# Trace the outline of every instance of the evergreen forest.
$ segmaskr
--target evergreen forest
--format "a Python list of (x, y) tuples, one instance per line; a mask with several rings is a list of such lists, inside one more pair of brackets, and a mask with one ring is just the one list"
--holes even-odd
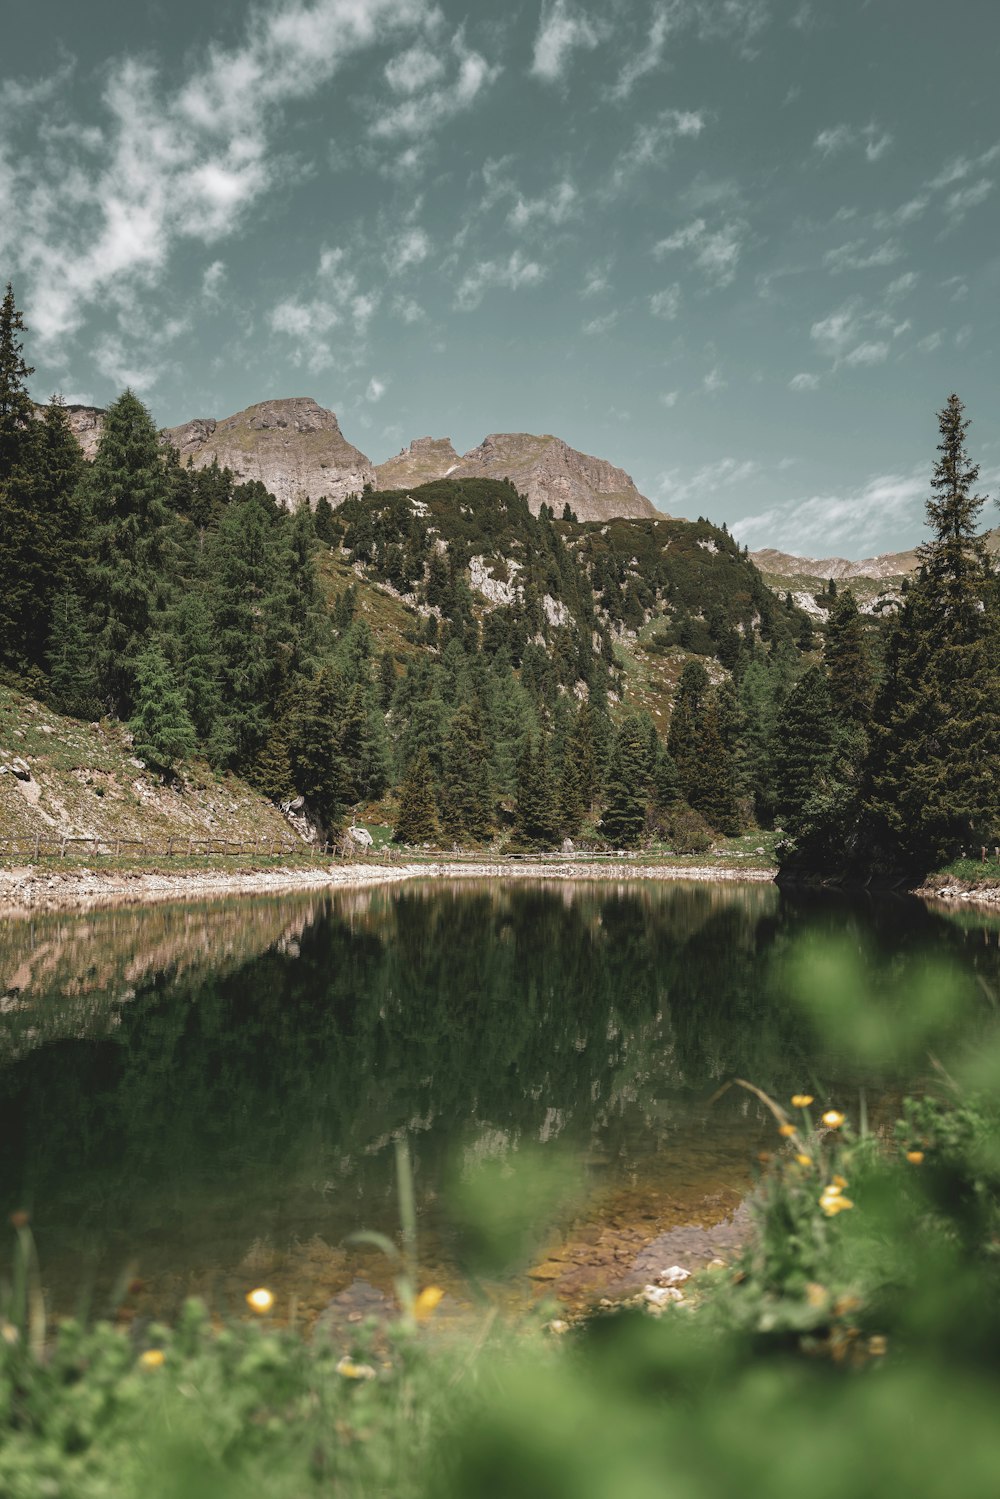
[[(400, 844), (522, 849), (576, 846), (706, 851), (715, 838), (778, 828), (787, 871), (868, 879), (908, 877), (1000, 842), (1000, 606), (961, 400), (952, 395), (941, 410), (927, 512), (930, 533), (903, 593), (863, 613), (850, 590), (831, 582), (815, 616), (771, 591), (736, 539), (704, 519), (578, 522), (570, 510), (534, 513), (509, 481), (444, 479), (410, 490), (363, 492), (334, 510), (326, 499), (285, 511), (260, 483), (238, 483), (227, 469), (184, 467), (137, 396), (127, 389), (108, 409), (96, 457), (85, 462), (59, 398), (39, 409), (29, 397), (24, 323), (9, 285), (0, 308), (0, 668), (6, 681), (71, 717), (117, 719), (129, 727), (136, 756), (170, 779), (195, 757), (218, 773), (235, 772), (273, 802), (300, 806), (328, 841), (358, 812), (391, 825)], [(671, 689), (663, 712), (637, 688), (649, 663), (662, 665)], [(383, 630), (377, 601), (394, 600), (406, 622), (402, 633)]]

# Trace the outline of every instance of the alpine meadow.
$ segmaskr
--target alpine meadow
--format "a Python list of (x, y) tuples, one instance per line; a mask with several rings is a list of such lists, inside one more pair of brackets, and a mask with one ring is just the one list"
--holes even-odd
[[(0, 104), (0, 1227), (0, 1492), (14, 1499), (212, 1499), (243, 1495), (426, 1499), (825, 1498), (994, 1499), (1000, 1480), (1000, 475), (996, 60), (1000, 19), (975, 1), (869, 0), (542, 0), (490, 17), (453, 0), (234, 0), (219, 8), (43, 1), (5, 22)], [(937, 79), (934, 110), (912, 84)]]

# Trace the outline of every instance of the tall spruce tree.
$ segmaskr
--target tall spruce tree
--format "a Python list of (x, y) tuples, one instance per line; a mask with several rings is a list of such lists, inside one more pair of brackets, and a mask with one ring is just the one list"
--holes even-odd
[(922, 872), (966, 849), (995, 842), (1000, 836), (1000, 641), (995, 583), (984, 540), (977, 528), (985, 498), (975, 492), (979, 471), (966, 450), (967, 422), (961, 401), (953, 394), (938, 415), (940, 440), (926, 510), (933, 537), (919, 549), (921, 571), (904, 596), (887, 645), (884, 681), (875, 706), (865, 809), (872, 823), (873, 859)]
[(786, 701), (780, 717), (774, 752), (777, 812), (791, 831), (795, 831), (809, 800), (820, 788), (831, 767), (836, 746), (836, 724), (832, 712), (825, 674), (819, 667), (812, 667), (798, 682)]
[(409, 767), (400, 786), (399, 801), (394, 837), (395, 841), (406, 844), (418, 844), (437, 841), (439, 830), (433, 771), (427, 749), (421, 749)]
[(27, 381), (35, 371), (23, 358), (23, 317), (16, 305), (11, 283), (8, 282), (0, 308), (0, 486), (4, 483), (23, 458), (25, 444), (33, 429), (33, 405), (27, 391)]
[(551, 848), (558, 839), (560, 828), (559, 805), (551, 773), (544, 735), (535, 746), (526, 740), (519, 765), (516, 805), (518, 833), (524, 841), (540, 847)]
[(869, 721), (874, 693), (874, 681), (872, 663), (864, 626), (853, 592), (846, 589), (832, 598), (826, 634), (825, 657), (832, 707), (839, 720), (846, 725), (863, 726)]
[(137, 755), (165, 770), (172, 770), (176, 763), (193, 753), (196, 745), (195, 731), (184, 704), (183, 694), (159, 645), (153, 642), (144, 650), (136, 662), (135, 710), (129, 725)]
[(455, 841), (470, 840), (478, 843), (490, 837), (494, 827), (493, 804), (488, 750), (484, 737), (479, 713), (474, 705), (462, 704), (454, 714), (445, 746), (441, 801), (442, 824), (447, 835)]
[(108, 409), (95, 459), (83, 487), (93, 523), (92, 593), (98, 613), (97, 663), (111, 703), (122, 714), (130, 711), (134, 701), (138, 661), (149, 640), (154, 617), (163, 600), (165, 539), (170, 518), (168, 482), (163, 452), (155, 425), (145, 405), (128, 389)]
[(603, 836), (616, 847), (633, 848), (639, 843), (645, 830), (649, 785), (648, 742), (642, 721), (637, 716), (630, 716), (622, 722), (615, 737), (607, 779), (606, 804), (600, 825)]

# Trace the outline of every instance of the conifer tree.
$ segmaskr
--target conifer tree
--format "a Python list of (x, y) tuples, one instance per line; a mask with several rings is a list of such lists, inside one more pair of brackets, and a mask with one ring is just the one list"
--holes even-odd
[(615, 737), (608, 774), (606, 792), (607, 801), (600, 825), (603, 836), (616, 847), (626, 848), (636, 847), (645, 831), (648, 782), (648, 746), (640, 719), (633, 716), (623, 720)]
[(477, 842), (487, 839), (493, 831), (494, 819), (487, 749), (478, 713), (472, 705), (462, 704), (453, 717), (444, 751), (444, 772), (442, 780), (441, 815), (445, 834), (457, 841), (468, 839)]
[(790, 694), (781, 713), (774, 751), (777, 812), (793, 830), (802, 817), (805, 807), (830, 771), (836, 746), (836, 730), (825, 675), (819, 667), (812, 667), (800, 680)]
[(344, 767), (348, 800), (353, 803), (378, 798), (388, 785), (387, 749), (383, 719), (371, 700), (371, 689), (359, 682), (352, 689), (347, 703), (340, 740), (339, 751)]
[(333, 509), (328, 498), (324, 495), (320, 497), (315, 509), (314, 516), (315, 533), (318, 539), (329, 546), (335, 538), (335, 534), (333, 515)]
[(325, 666), (308, 682), (303, 684), (296, 695), (288, 734), (295, 790), (305, 798), (309, 810), (329, 839), (340, 830), (351, 790), (340, 750), (340, 741), (345, 704), (343, 682), (331, 668)]
[(15, 303), (12, 286), (9, 281), (0, 308), (0, 486), (22, 462), (25, 440), (33, 430), (33, 405), (27, 391), (27, 381), (35, 370), (24, 360), (22, 335), (25, 331), (22, 315)]
[(846, 725), (863, 726), (869, 720), (874, 692), (873, 671), (863, 623), (853, 592), (847, 588), (832, 600), (827, 627), (825, 657), (832, 707), (839, 720)]
[(926, 511), (933, 537), (919, 549), (921, 571), (904, 596), (887, 645), (885, 678), (874, 708), (866, 809), (883, 859), (922, 872), (954, 856), (961, 848), (994, 843), (1000, 835), (1000, 640), (995, 583), (983, 538), (976, 529), (985, 498), (975, 493), (979, 470), (966, 453), (967, 422), (959, 397), (952, 395), (938, 416), (940, 439)]
[(706, 669), (700, 662), (691, 660), (685, 663), (674, 699), (667, 739), (667, 747), (676, 767), (685, 798), (691, 801), (691, 790), (697, 779), (704, 715), (710, 683)]
[(92, 566), (92, 591), (99, 613), (97, 650), (99, 670), (114, 705), (120, 711), (129, 711), (134, 700), (138, 659), (148, 642), (154, 614), (162, 601), (164, 543), (170, 516), (164, 458), (155, 426), (147, 409), (129, 389), (108, 408), (97, 452), (85, 482), (85, 493), (94, 522), (94, 558)]
[(558, 838), (560, 827), (558, 802), (551, 775), (545, 741), (543, 736), (536, 747), (527, 740), (520, 758), (516, 802), (518, 832), (526, 842), (543, 847), (552, 847)]
[(95, 662), (94, 644), (87, 616), (78, 595), (65, 590), (54, 600), (47, 652), (49, 667), (49, 695), (53, 704), (61, 713), (80, 718), (91, 719), (99, 715), (103, 709)]
[(687, 799), (692, 807), (701, 814), (714, 829), (731, 836), (740, 832), (738, 793), (734, 756), (724, 743), (717, 696), (713, 693), (706, 702), (698, 732), (698, 754), (689, 762)]
[(439, 835), (434, 776), (427, 749), (421, 749), (409, 767), (400, 786), (399, 801), (394, 837), (395, 841), (406, 844), (434, 843)]
[(153, 642), (138, 657), (136, 664), (135, 710), (129, 724), (136, 754), (141, 758), (169, 771), (181, 760), (193, 753), (196, 745), (195, 731), (185, 707), (182, 692), (159, 645)]

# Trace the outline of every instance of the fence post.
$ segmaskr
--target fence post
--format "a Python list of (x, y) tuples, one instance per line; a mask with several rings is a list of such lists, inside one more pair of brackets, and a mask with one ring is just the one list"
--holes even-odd
[(36, 832), (34, 840), (34, 861), (37, 862), (39, 858), (40, 838), (38, 833)]
[(66, 846), (67, 841), (65, 837), (61, 837), (60, 856), (61, 858), (65, 858)]

